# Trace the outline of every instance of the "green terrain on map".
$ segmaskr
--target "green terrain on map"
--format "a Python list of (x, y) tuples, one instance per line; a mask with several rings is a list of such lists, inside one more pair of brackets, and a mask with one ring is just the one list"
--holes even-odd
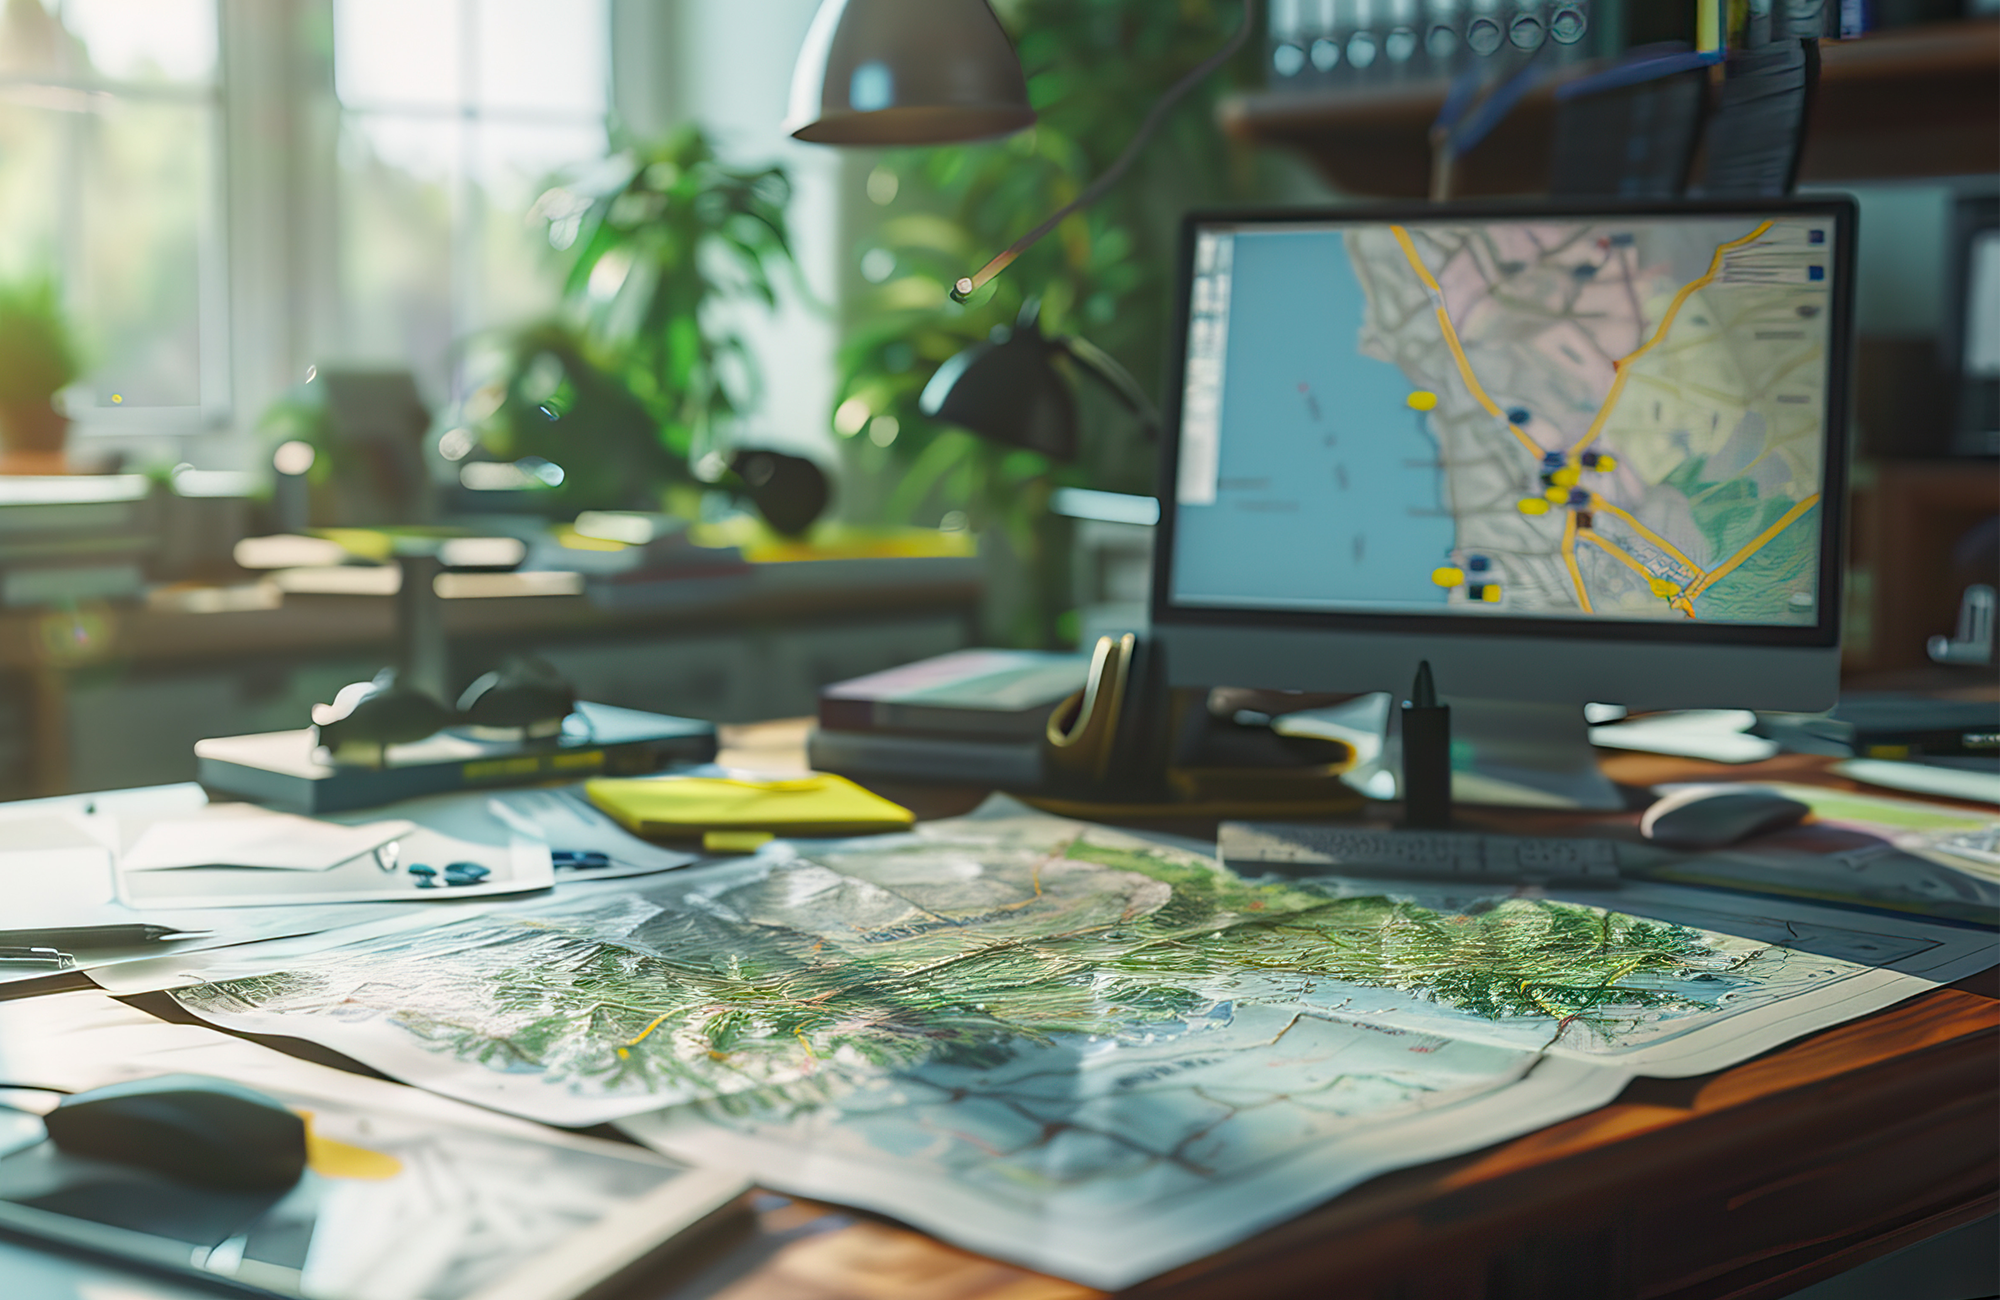
[(1122, 1037), (1175, 1030), (1210, 1008), (1245, 996), (1244, 982), (1287, 977), (1397, 991), (1476, 1017), (1617, 1025), (1653, 1013), (1714, 1008), (1754, 949), (1726, 953), (1700, 932), (1571, 904), (1509, 897), (1473, 914), (1443, 912), (1383, 896), (1332, 898), (1305, 882), (1246, 881), (1198, 856), (1080, 832), (1053, 846), (983, 852), (975, 868), (951, 844), (919, 839), (783, 862), (704, 895), (680, 882), (598, 899), (592, 906), (534, 919), (483, 916), (278, 973), (205, 985), (176, 994), (193, 1010), (385, 1015), (429, 1049), (500, 1072), (533, 1071), (583, 1087), (638, 1090), (676, 1101), (787, 1087), (801, 1103), (823, 1092), (828, 1065), (871, 1071), (907, 1069), (925, 1060), (970, 1059), (1062, 1035)]
[[(1819, 518), (1811, 512), (1769, 538), (1732, 571), (1704, 590), (1694, 603), (1696, 616), (1729, 621), (1776, 622), (1799, 613), (1793, 596), (1814, 591), (1819, 547)], [(1692, 518), (1712, 555), (1729, 557), (1752, 545), (1760, 535), (1780, 522), (1798, 503), (1787, 495), (1763, 495), (1754, 481), (1740, 477), (1707, 479), (1708, 457), (1698, 457), (1676, 468), (1663, 482), (1687, 497)]]

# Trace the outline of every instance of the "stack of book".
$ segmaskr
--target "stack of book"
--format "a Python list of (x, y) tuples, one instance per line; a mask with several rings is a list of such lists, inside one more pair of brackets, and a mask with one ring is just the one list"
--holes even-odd
[(807, 745), (813, 768), (853, 776), (973, 784), (1029, 791), (1043, 784), (1043, 745), (1048, 717), (1057, 704), (1084, 685), (1089, 663), (1088, 655), (972, 648), (828, 686), (819, 695), (818, 727)]

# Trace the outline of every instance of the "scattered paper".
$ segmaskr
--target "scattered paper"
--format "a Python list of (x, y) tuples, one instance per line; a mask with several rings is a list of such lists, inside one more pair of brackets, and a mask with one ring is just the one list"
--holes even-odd
[[(332, 814), (329, 819), (353, 825), (388, 811), (429, 830), (470, 842), (501, 847), (520, 837), (541, 842), (558, 855), (555, 878), (564, 882), (584, 882), (642, 875), (682, 867), (700, 860), (696, 855), (656, 846), (632, 835), (583, 799), (580, 787), (566, 787), (456, 792), (403, 801), (384, 809)], [(563, 854), (602, 854), (603, 864), (584, 868), (566, 867)]]
[(1602, 1104), (1636, 1075), (1700, 1075), (1994, 963), (1994, 936), (1958, 927), (1637, 883), (1616, 891), (1549, 893), (1312, 875), (1246, 879), (1188, 846), (994, 803), (988, 813), (871, 839), (773, 845), (755, 857), (533, 900), (296, 955), (245, 948), (174, 964), (210, 980), (173, 993), (181, 1005), (222, 1028), (308, 1039), (434, 1091), (571, 1126), (615, 1118), (651, 1146), (706, 1162), (747, 1164), (764, 1185), (861, 1204), (1030, 1266), (1114, 1288), (1216, 1248), (1390, 1168), (1475, 1148)]
[[(387, 901), (416, 903), (542, 890), (553, 886), (555, 876), (547, 844), (515, 835), (498, 844), (479, 843), (404, 824), (412, 827), (393, 840), (394, 854), (366, 852), (326, 871), (278, 871), (232, 867), (194, 867), (121, 874), (120, 886), (126, 902), (136, 908), (233, 908), (288, 904)], [(474, 883), (447, 883), (447, 867), (467, 864), (484, 872)]]
[(111, 902), (114, 894), (111, 851), (93, 835), (77, 814), (52, 814), (0, 821), (0, 899), (4, 899), (5, 928), (21, 929), (60, 924)]
[(211, 805), (198, 816), (154, 821), (144, 826), (118, 861), (122, 873), (218, 867), (324, 872), (377, 849), (415, 829), (409, 820), (375, 821), (360, 825), (342, 825), (242, 804)]
[(636, 837), (586, 800), (580, 786), (546, 790), (528, 789), (492, 795), (487, 806), (494, 817), (521, 833), (541, 835), (553, 849), (570, 853), (600, 853), (608, 860), (605, 866), (565, 873), (565, 879), (609, 879), (680, 867), (700, 860), (696, 855), (664, 848)]

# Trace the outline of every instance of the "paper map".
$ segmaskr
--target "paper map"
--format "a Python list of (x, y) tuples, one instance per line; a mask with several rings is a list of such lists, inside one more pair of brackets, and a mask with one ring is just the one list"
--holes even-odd
[(260, 970), (255, 954), (196, 954), (208, 981), (175, 994), (192, 1011), (221, 1026), (307, 1038), (445, 1094), (563, 1125), (624, 1119), (634, 1135), (682, 1157), (747, 1167), (766, 1185), (878, 1208), (965, 1244), (1098, 1285), (1121, 1285), (1227, 1244), (1383, 1170), (1482, 1146), (1609, 1102), (1634, 1073), (1702, 1073), (1992, 963), (1990, 934), (1799, 907), (1768, 921), (1722, 894), (1625, 888), (1613, 912), (1585, 901), (1322, 878), (1239, 878), (1193, 847), (1038, 815), (997, 800), (984, 814), (876, 839), (777, 848), (757, 857), (361, 941)]

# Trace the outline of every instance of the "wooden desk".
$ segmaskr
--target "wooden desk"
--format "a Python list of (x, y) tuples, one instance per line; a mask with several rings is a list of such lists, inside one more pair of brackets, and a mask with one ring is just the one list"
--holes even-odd
[[(1386, 1174), (1232, 1248), (1136, 1286), (1129, 1294), (1166, 1300), (1278, 1297), (1417, 1300), (1659, 1297), (1770, 1300), (2000, 1209), (2000, 971), (1990, 971), (1702, 1077), (1634, 1080), (1612, 1105), (1483, 1150)], [(916, 1231), (866, 1215), (770, 1195), (740, 1231), (661, 1261), (602, 1300), (1083, 1300), (1103, 1293), (961, 1251)], [(1838, 782), (1823, 771), (1827, 760), (1791, 755), (1736, 769), (1630, 753), (1606, 758), (1612, 776), (1632, 783), (1715, 776)], [(767, 770), (802, 769), (806, 721), (724, 728), (724, 763)], [(931, 817), (965, 812), (983, 796), (977, 789), (883, 787)], [(326, 1064), (350, 1064), (330, 1051), (293, 1039), (257, 1040)], [(169, 1019), (192, 1020), (163, 994), (131, 1001)], [(1527, 829), (1569, 814), (1503, 819)]]
[[(1387, 1174), (1231, 1249), (1136, 1286), (1129, 1294), (1171, 1300), (1273, 1297), (1421, 1300), (1640, 1296), (1772, 1300), (1887, 1253), (2000, 1209), (2000, 975), (1991, 971), (1703, 1077), (1635, 1080), (1612, 1105), (1484, 1150)], [(752, 1232), (689, 1276), (645, 1278), (618, 1293), (623, 1300), (1078, 1300), (1104, 1293), (962, 1252), (898, 1224), (774, 1197)], [(1793, 755), (1742, 768), (1625, 753), (1606, 757), (1606, 771), (1627, 783), (1713, 778), (1805, 780), (1852, 787), (1824, 770), (1829, 760)], [(771, 769), (801, 767), (805, 721), (725, 729), (725, 762)], [(955, 788), (882, 787), (932, 817), (966, 811), (982, 792)]]

